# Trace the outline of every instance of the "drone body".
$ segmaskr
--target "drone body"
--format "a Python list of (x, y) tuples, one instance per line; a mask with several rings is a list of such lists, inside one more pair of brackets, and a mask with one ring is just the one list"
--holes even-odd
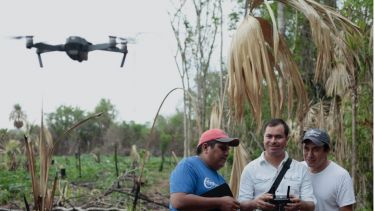
[[(85, 39), (81, 37), (77, 36), (71, 36), (67, 38), (65, 44), (56, 45), (52, 45), (41, 42), (33, 44), (33, 36), (26, 36), (24, 37), (14, 37), (17, 39), (26, 38), (26, 46), (29, 50), (34, 47), (38, 56), (40, 67), (44, 67), (41, 58), (41, 54), (43, 53), (55, 51), (65, 51), (70, 58), (80, 62), (84, 61), (88, 59), (88, 52), (96, 50), (101, 50), (114, 52), (123, 53), (123, 56), (120, 67), (123, 67), (127, 53), (128, 53), (127, 46), (127, 40), (123, 38), (118, 38), (122, 41), (117, 44), (115, 36), (109, 36), (109, 43), (94, 44), (90, 43)], [(119, 44), (119, 47), (116, 46)]]

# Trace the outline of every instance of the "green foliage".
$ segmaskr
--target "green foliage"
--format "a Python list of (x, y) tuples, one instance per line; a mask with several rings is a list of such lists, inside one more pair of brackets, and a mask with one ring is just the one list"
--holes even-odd
[(94, 112), (95, 113), (103, 112), (99, 122), (101, 123), (102, 127), (104, 127), (106, 129), (110, 128), (109, 127), (114, 121), (117, 116), (118, 112), (113, 104), (107, 99), (101, 99), (98, 105), (95, 107)]
[(25, 194), (29, 202), (30, 200), (31, 192), (31, 181), (30, 177), (26, 171), (24, 169), (18, 168), (17, 170), (13, 171), (6, 171), (4, 170), (0, 171), (0, 201), (2, 204), (6, 204), (10, 202), (21, 202), (22, 200), (23, 194)]
[(130, 149), (133, 144), (137, 145), (139, 147), (144, 147), (146, 139), (149, 133), (149, 129), (146, 125), (135, 123), (133, 120), (128, 123), (124, 121), (119, 125), (121, 132), (121, 147), (124, 148)]
[(52, 132), (53, 131), (55, 136), (58, 137), (62, 136), (63, 133), (70, 127), (75, 123), (84, 118), (84, 111), (77, 107), (75, 108), (71, 106), (66, 106), (62, 105), (57, 108), (56, 111), (48, 114), (46, 119), (48, 128), (50, 128)]
[[(56, 190), (56, 200), (61, 197), (65, 186), (65, 200), (74, 205), (81, 204), (101, 195), (113, 185), (117, 178), (116, 175), (115, 166), (112, 155), (102, 156), (102, 163), (97, 163), (90, 154), (85, 154), (81, 156), (82, 170), (82, 175), (80, 178), (78, 170), (75, 166), (75, 156), (54, 156), (54, 162), (49, 173), (51, 183), (54, 176), (60, 173), (60, 168), (66, 168), (67, 177), (59, 182), (58, 190)], [(21, 207), (23, 206), (23, 195), (27, 196), (27, 201), (31, 202), (31, 180), (28, 172), (23, 169), (18, 169), (14, 172), (6, 171), (0, 171), (0, 206), (11, 202)], [(152, 157), (146, 162), (143, 180), (145, 182), (141, 189), (141, 193), (147, 195), (153, 194), (157, 192), (165, 195), (169, 195), (168, 182), (169, 175), (174, 167), (171, 157), (166, 157), (163, 173), (158, 171), (161, 160), (156, 157)], [(140, 169), (132, 169), (130, 157), (118, 156), (118, 164), (120, 176), (126, 172), (134, 172), (138, 176)], [(114, 193), (109, 196), (115, 205), (117, 201), (123, 201), (127, 195)], [(127, 177), (127, 182), (120, 180), (121, 188), (132, 188), (132, 180)], [(132, 203), (131, 197), (127, 202)]]

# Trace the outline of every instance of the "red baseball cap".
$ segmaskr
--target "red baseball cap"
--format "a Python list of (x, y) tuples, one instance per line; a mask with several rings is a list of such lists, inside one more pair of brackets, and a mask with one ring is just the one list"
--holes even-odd
[(239, 139), (237, 138), (230, 138), (223, 130), (219, 129), (212, 129), (208, 130), (203, 133), (202, 134), (198, 143), (197, 147), (204, 143), (214, 140), (224, 143), (229, 143), (230, 146), (238, 146), (239, 144)]

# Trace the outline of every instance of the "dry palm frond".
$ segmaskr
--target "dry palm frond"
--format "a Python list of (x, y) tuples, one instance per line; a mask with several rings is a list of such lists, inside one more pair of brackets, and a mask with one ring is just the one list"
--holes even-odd
[(246, 151), (241, 141), (239, 145), (239, 146), (234, 148), (233, 164), (231, 172), (231, 176), (230, 178), (229, 185), (234, 196), (234, 198), (237, 198), (239, 189), (239, 182), (241, 177), (242, 171), (249, 161), (248, 153)]
[(345, 136), (344, 131), (344, 123), (343, 119), (344, 114), (345, 113), (339, 110), (343, 110), (342, 105), (346, 104), (341, 102), (346, 101), (346, 100), (350, 101), (350, 96), (348, 100), (347, 98), (348, 94), (340, 98), (334, 98), (331, 103), (330, 111), (329, 112), (329, 116), (327, 117), (327, 121), (329, 125), (328, 128), (328, 132), (330, 135), (332, 141), (333, 149), (335, 156), (335, 157), (338, 162), (338, 163), (343, 164), (343, 160), (349, 155), (350, 151), (346, 151), (350, 148), (348, 148), (348, 143)]
[(220, 114), (218, 113), (220, 113), (219, 109), (217, 105), (217, 103), (214, 103), (212, 107), (210, 118), (210, 129), (215, 128), (220, 128), (221, 122), (219, 118)]
[(326, 5), (322, 4), (319, 3), (314, 0), (306, 0), (306, 2), (314, 8), (321, 16), (330, 28), (333, 27), (333, 29), (338, 30), (342, 30), (346, 31), (350, 33), (360, 34), (361, 33), (358, 26), (356, 25), (347, 18), (343, 16), (335, 10), (335, 8), (330, 7)]
[(334, 59), (332, 71), (325, 84), (326, 91), (328, 96), (333, 96), (337, 95), (343, 97), (346, 92), (350, 87), (350, 78), (355, 76), (354, 57), (358, 60), (358, 56), (353, 51), (349, 50), (348, 46), (344, 42), (344, 34), (342, 31), (333, 39), (335, 44), (334, 53)]
[(256, 122), (259, 127), (258, 130), (260, 130), (262, 111), (261, 111), (262, 89), (263, 85), (267, 85), (269, 93), (271, 112), (271, 116), (278, 116), (279, 112), (277, 109), (279, 104), (278, 85), (270, 63), (269, 57), (265, 43), (261, 26), (258, 20), (251, 16), (247, 16), (242, 22), (236, 32), (232, 40), (228, 64), (229, 66), (229, 98), (234, 109), (237, 119), (241, 119), (243, 115), (245, 98), (247, 98)]
[[(308, 99), (307, 94), (305, 90), (303, 81), (298, 69), (297, 65), (293, 59), (292, 53), (290, 51), (282, 34), (280, 34), (279, 37), (278, 57), (273, 59), (277, 62), (273, 64), (279, 72), (279, 83), (280, 101), (279, 110), (283, 110), (284, 100), (287, 100), (288, 114), (288, 119), (290, 119), (294, 104), (298, 104), (297, 105), (296, 113), (298, 117), (297, 120), (301, 121), (307, 109), (308, 105)], [(267, 24), (266, 20), (258, 18), (258, 19), (262, 24), (262, 29), (270, 28), (269, 24)]]
[(302, 136), (301, 132), (304, 132), (302, 131), (301, 130), (301, 125), (297, 124), (296, 122), (291, 119), (287, 119), (286, 122), (288, 125), (290, 129), (289, 136), (288, 135), (289, 139), (290, 140), (297, 144), (300, 142)]
[(27, 156), (28, 166), (31, 176), (32, 191), (34, 200), (34, 206), (37, 211), (40, 206), (39, 197), (40, 190), (39, 183), (38, 181), (37, 183), (37, 176), (35, 173), (35, 158), (32, 145), (29, 141), (26, 135), (24, 139), (25, 140), (26, 152)]
[[(308, 108), (307, 104), (308, 100), (306, 91), (297, 67), (283, 37), (275, 32), (277, 31), (274, 15), (267, 2), (264, 2), (270, 14), (273, 27), (264, 19), (246, 16), (233, 37), (228, 61), (229, 77), (229, 95), (230, 103), (238, 120), (242, 118), (246, 101), (248, 101), (259, 131), (261, 124), (262, 87), (268, 87), (271, 117), (278, 117), (287, 101), (289, 119), (294, 112), (293, 105), (297, 105), (296, 111), (297, 119), (301, 121)], [(345, 67), (351, 78), (354, 74), (354, 58), (358, 61), (358, 57), (348, 46), (347, 38), (360, 35), (359, 28), (349, 20), (331, 8), (312, 0), (278, 0), (278, 1), (299, 11), (305, 15), (310, 24), (313, 41), (317, 49), (317, 54), (315, 72), (315, 81), (328, 82), (339, 88), (347, 85), (345, 77), (336, 83), (332, 83), (333, 78), (331, 74), (332, 70), (341, 70)], [(262, 1), (255, 1), (249, 5), (251, 10), (262, 3)], [(337, 94), (338, 90), (332, 88), (332, 93)]]
[[(33, 147), (29, 141), (27, 136), (25, 136), (25, 141), (27, 156), (28, 164), (32, 180), (32, 190), (34, 198), (34, 209), (42, 211), (47, 210), (52, 210), (54, 195), (56, 189), (57, 181), (57, 177), (56, 175), (53, 184), (52, 189), (48, 189), (48, 182), (49, 170), (53, 154), (55, 143), (53, 143), (52, 137), (49, 131), (44, 127), (43, 116), (43, 112), (42, 110), (41, 126), (39, 138), (39, 153), (40, 157), (39, 159), (40, 163), (39, 168), (39, 176), (36, 172), (35, 165), (35, 158), (34, 154)], [(95, 118), (101, 115), (101, 113), (89, 117), (77, 123), (66, 131), (64, 133), (62, 138), (69, 133), (74, 129), (91, 119)]]
[[(297, 113), (300, 122), (307, 108), (307, 96), (302, 79), (299, 73), (297, 65), (293, 60), (290, 52), (282, 35), (278, 34), (277, 39), (273, 39), (273, 31), (275, 30), (265, 19), (248, 16), (241, 24), (233, 38), (229, 61), (229, 76), (230, 80), (229, 91), (229, 99), (234, 108), (236, 117), (241, 119), (243, 112), (243, 105), (246, 98), (249, 102), (259, 130), (261, 125), (262, 88), (267, 86), (272, 117), (279, 117), (284, 106), (286, 100), (288, 100), (289, 117), (294, 104), (297, 104)], [(279, 42), (275, 46), (273, 42)]]
[[(271, 7), (268, 2), (269, 1), (264, 1), (265, 4), (268, 12), (269, 12), (272, 22), (272, 30), (273, 44), (274, 60), (277, 60), (278, 49), (279, 41), (279, 35), (276, 21), (275, 16)], [(262, 29), (264, 29), (263, 26)], [(263, 31), (264, 33), (264, 30)]]
[(130, 156), (131, 162), (132, 163), (137, 162), (137, 164), (140, 160), (140, 156), (137, 150), (137, 149), (136, 145), (133, 144), (131, 148)]
[[(294, 8), (304, 14), (310, 23), (313, 41), (317, 49), (317, 59), (315, 71), (315, 81), (322, 80), (324, 83), (330, 75), (332, 60), (334, 60), (334, 51), (337, 41), (333, 41), (334, 38), (338, 38), (347, 46), (345, 39), (345, 36), (351, 36), (356, 36), (361, 34), (358, 27), (348, 19), (341, 15), (332, 8), (321, 4), (313, 0), (278, 0), (281, 2)], [(344, 63), (350, 66), (352, 62), (350, 58), (347, 57)], [(343, 36), (339, 36), (341, 32), (346, 35)]]
[(311, 30), (313, 41), (317, 49), (317, 56), (315, 72), (315, 80), (319, 80), (323, 79), (324, 81), (327, 77), (327, 73), (330, 68), (330, 63), (332, 58), (331, 45), (332, 47), (331, 38), (331, 30), (330, 28), (318, 12), (310, 5), (306, 1), (290, 0), (280, 0), (287, 5), (290, 5), (296, 9), (304, 14), (310, 23)]
[(318, 103), (311, 105), (305, 117), (304, 122), (305, 130), (311, 128), (326, 128), (326, 117), (328, 116), (330, 108), (330, 102), (326, 101), (319, 101)]
[(343, 64), (337, 64), (336, 66), (327, 80), (325, 86), (327, 96), (333, 96), (337, 95), (339, 96), (343, 96), (349, 87), (350, 83), (350, 81), (349, 74), (346, 72), (345, 67)]

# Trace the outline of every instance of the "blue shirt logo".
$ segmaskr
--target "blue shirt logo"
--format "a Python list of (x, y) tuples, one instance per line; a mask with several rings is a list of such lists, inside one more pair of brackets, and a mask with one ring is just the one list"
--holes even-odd
[(204, 187), (208, 189), (210, 189), (214, 188), (218, 186), (218, 184), (217, 184), (209, 178), (207, 177), (205, 177), (204, 182)]

